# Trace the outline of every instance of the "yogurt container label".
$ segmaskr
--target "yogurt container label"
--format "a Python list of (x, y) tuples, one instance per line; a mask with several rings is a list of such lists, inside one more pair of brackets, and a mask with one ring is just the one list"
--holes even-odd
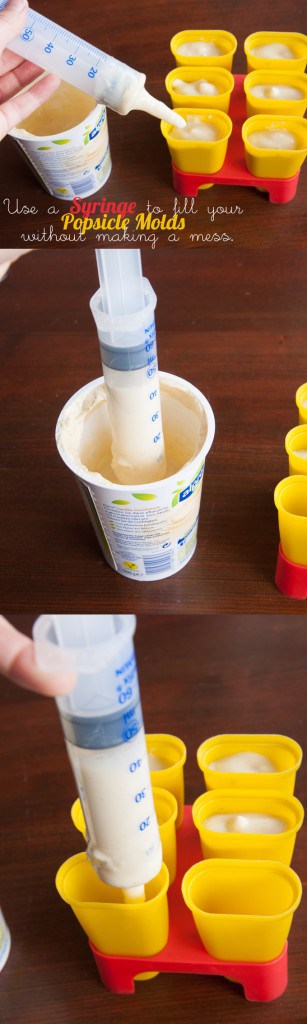
[(143, 491), (125, 493), (124, 499), (121, 490), (106, 493), (79, 480), (79, 485), (90, 514), (106, 559), (110, 565), (123, 575), (141, 580), (150, 580), (159, 579), (172, 575), (185, 565), (193, 555), (196, 545), (202, 481), (205, 464), (203, 460), (192, 480), (180, 480), (175, 488), (173, 480), (165, 480), (162, 487), (160, 481), (156, 494)]
[(10, 135), (16, 140), (35, 170), (39, 178), (49, 193), (59, 199), (70, 200), (76, 196), (83, 198), (92, 194), (102, 187), (108, 178), (111, 170), (111, 162), (106, 111), (105, 106), (97, 105), (78, 126), (59, 135), (35, 136), (20, 128), (11, 129)]

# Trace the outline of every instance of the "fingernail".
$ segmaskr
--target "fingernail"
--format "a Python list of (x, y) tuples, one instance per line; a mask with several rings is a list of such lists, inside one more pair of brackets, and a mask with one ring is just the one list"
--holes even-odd
[(9, 9), (16, 12), (17, 13), (21, 13), (28, 5), (28, 0), (10, 0), (9, 4), (8, 5)]

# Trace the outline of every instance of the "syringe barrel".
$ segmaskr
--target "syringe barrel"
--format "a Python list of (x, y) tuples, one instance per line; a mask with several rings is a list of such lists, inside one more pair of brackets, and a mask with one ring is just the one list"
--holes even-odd
[(156, 338), (154, 313), (157, 301), (157, 297), (148, 280), (143, 278), (145, 305), (139, 312), (117, 316), (107, 314), (102, 309), (100, 289), (95, 293), (90, 301), (90, 307), (96, 324), (100, 347), (101, 357), (103, 365), (115, 370), (126, 371), (142, 369), (148, 365), (149, 357), (156, 356)]
[(113, 886), (127, 888), (144, 885), (160, 871), (162, 860), (161, 844), (153, 800), (139, 692), (137, 669), (133, 641), (136, 621), (134, 616), (44, 616), (35, 621), (33, 632), (38, 665), (47, 671), (69, 669), (77, 674), (77, 686), (67, 695), (57, 699), (67, 750), (83, 809), (88, 842), (87, 855), (102, 881)]
[[(33, 9), (28, 8), (26, 23), (21, 33), (10, 41), (10, 49), (22, 57), (35, 63), (40, 67), (56, 74), (62, 79), (95, 97), (98, 102), (104, 103), (119, 114), (127, 114), (134, 106), (134, 102), (143, 92), (146, 76), (96, 47), (92, 46), (73, 33), (67, 31), (53, 21), (45, 17)], [(6, 6), (7, 0), (0, 0), (0, 11)]]

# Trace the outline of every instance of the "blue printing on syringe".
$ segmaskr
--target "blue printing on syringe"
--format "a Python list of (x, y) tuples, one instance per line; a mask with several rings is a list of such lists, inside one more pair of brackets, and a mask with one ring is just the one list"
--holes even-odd
[(143, 724), (142, 711), (140, 701), (134, 700), (125, 710), (121, 709), (112, 714), (102, 716), (96, 715), (92, 717), (61, 713), (61, 719), (64, 735), (66, 740), (76, 746), (87, 749), (104, 749), (120, 745), (130, 741), (139, 731)]

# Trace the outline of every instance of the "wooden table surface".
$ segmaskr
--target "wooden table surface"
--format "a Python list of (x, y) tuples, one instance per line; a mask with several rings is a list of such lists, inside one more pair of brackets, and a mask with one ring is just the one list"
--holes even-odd
[[(234, 73), (245, 74), (246, 68), (243, 41), (252, 32), (259, 29), (306, 32), (304, 0), (294, 0), (290, 6), (286, 0), (271, 5), (263, 0), (258, 0), (256, 14), (244, 0), (231, 5), (223, 0), (207, 0), (205, 9), (202, 0), (195, 0), (189, 7), (181, 0), (167, 4), (162, 0), (156, 0), (154, 12), (148, 0), (135, 0), (132, 8), (121, 0), (103, 7), (98, 0), (91, 0), (91, 19), (86, 5), (80, 0), (63, 6), (62, 0), (36, 0), (39, 11), (132, 66), (146, 73), (148, 90), (160, 100), (168, 100), (164, 85), (165, 76), (175, 63), (168, 47), (172, 35), (185, 28), (223, 28), (233, 32), (239, 42), (233, 65)], [(284, 245), (303, 246), (306, 233), (306, 209), (307, 177), (306, 165), (302, 168), (297, 197), (286, 205), (271, 205), (267, 196), (249, 187), (215, 186), (213, 190), (200, 192), (195, 207), (198, 213), (187, 218), (185, 230), (180, 235), (179, 246), (192, 246), (230, 248), (236, 247), (267, 248), (279, 246), (281, 237)], [(123, 118), (110, 111), (108, 115), (113, 169), (110, 179), (95, 197), (120, 202), (127, 200), (137, 202), (137, 213), (146, 211), (148, 202), (171, 216), (175, 195), (172, 184), (170, 157), (157, 120), (137, 111)], [(70, 204), (55, 201), (44, 191), (23, 160), (21, 150), (8, 138), (1, 143), (0, 197), (0, 233), (2, 245), (26, 246), (29, 237), (33, 246), (48, 245), (62, 248), (66, 241), (60, 235), (67, 234), (66, 245), (77, 245), (76, 234), (72, 226), (64, 232), (61, 216)], [(215, 207), (243, 209), (243, 214), (218, 214), (213, 224), (207, 211), (214, 203)], [(191, 232), (210, 236), (227, 234), (234, 242), (191, 240)], [(156, 246), (169, 248), (168, 232), (158, 229)], [(94, 246), (97, 233), (92, 230), (85, 235), (84, 246)], [(132, 217), (129, 233), (137, 235), (135, 222)], [(37, 212), (25, 214), (20, 211), (25, 206)], [(47, 212), (53, 207), (60, 212), (56, 214)], [(148, 237), (142, 244), (151, 247)], [(115, 244), (105, 239), (105, 244)]]
[[(241, 987), (223, 979), (182, 975), (162, 975), (145, 984), (137, 984), (135, 996), (115, 996), (103, 990), (85, 936), (70, 910), (55, 893), (54, 878), (59, 865), (84, 846), (70, 819), (70, 808), (76, 794), (54, 701), (20, 690), (7, 680), (1, 680), (2, 762), (4, 773), (2, 800), (1, 904), (12, 934), (12, 951), (1, 978), (2, 1024), (82, 1024), (131, 1024), (145, 1016), (149, 1024), (190, 1024), (191, 1019), (242, 1024), (302, 1024), (306, 1017), (307, 982), (306, 978), (307, 928), (305, 900), (296, 912), (289, 941), (289, 982), (287, 991), (278, 1001), (268, 1004), (246, 1003)], [(203, 780), (196, 763), (196, 750), (202, 739), (226, 731), (285, 733), (304, 745), (306, 734), (306, 635), (303, 619), (274, 616), (242, 616), (186, 617), (178, 631), (178, 616), (138, 616), (136, 647), (145, 725), (148, 732), (170, 732), (183, 738), (189, 752), (185, 769), (186, 803), (192, 803), (203, 790)], [(306, 831), (304, 827), (298, 836), (292, 864), (306, 886)], [(297, 774), (296, 795), (304, 804), (307, 786), (306, 760)], [(14, 624), (31, 634), (32, 616), (12, 617)]]
[(2, 562), (1, 593), (3, 611), (19, 613), (42, 607), (59, 611), (84, 611), (113, 611), (213, 612), (222, 611), (306, 613), (306, 603), (283, 598), (273, 585), (278, 546), (277, 514), (273, 501), (274, 485), (288, 473), (284, 442), (286, 432), (297, 423), (295, 389), (306, 380), (306, 296), (303, 265), (299, 253), (276, 251), (273, 262), (270, 253), (238, 254), (230, 264), (227, 253), (180, 252), (172, 262), (167, 252), (143, 253), (143, 269), (158, 294), (156, 317), (160, 368), (192, 381), (208, 398), (216, 415), (217, 435), (206, 462), (197, 551), (188, 565), (172, 578), (143, 585), (119, 576), (105, 563), (73, 476), (57, 454), (54, 438), (56, 420), (67, 399), (84, 384), (100, 375), (101, 369), (96, 330), (89, 309), (89, 298), (97, 288), (97, 272), (93, 251), (31, 253), (16, 264), (1, 287), (2, 402), (0, 408), (1, 456), (4, 497), (0, 514)]

